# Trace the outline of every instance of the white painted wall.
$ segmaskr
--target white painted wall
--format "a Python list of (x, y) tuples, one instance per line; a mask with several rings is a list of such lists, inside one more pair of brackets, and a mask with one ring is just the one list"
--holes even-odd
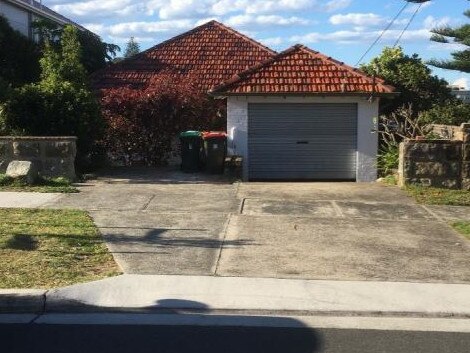
[(28, 11), (15, 6), (13, 6), (2, 1), (0, 4), (0, 15), (4, 16), (9, 22), (11, 27), (29, 38), (30, 32), (30, 20)]
[(255, 96), (251, 97), (241, 96), (232, 96), (227, 98), (227, 121), (228, 143), (228, 151), (229, 155), (238, 155), (243, 157), (243, 176), (246, 181), (248, 177), (248, 103), (357, 103), (358, 107), (358, 134), (357, 157), (357, 182), (368, 182), (375, 181), (377, 177), (377, 157), (378, 139), (377, 126), (379, 103), (378, 98), (371, 101), (365, 97), (295, 97)]

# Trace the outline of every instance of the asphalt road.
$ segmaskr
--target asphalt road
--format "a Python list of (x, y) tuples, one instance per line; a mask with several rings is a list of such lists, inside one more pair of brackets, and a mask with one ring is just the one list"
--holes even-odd
[(285, 328), (235, 327), (166, 326), (114, 325), (64, 325), (32, 324), (0, 324), (0, 351), (6, 353), (76, 353), (128, 353), (178, 353), (183, 352), (224, 353), (241, 352), (245, 353), (256, 352), (311, 353), (315, 352), (344, 353), (468, 353), (470, 349), (470, 333), (381, 331), (372, 330)]

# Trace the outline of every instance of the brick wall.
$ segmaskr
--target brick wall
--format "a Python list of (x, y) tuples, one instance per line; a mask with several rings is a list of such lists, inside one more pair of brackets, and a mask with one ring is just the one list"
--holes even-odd
[(45, 177), (56, 177), (61, 176), (66, 177), (72, 180), (75, 179), (75, 169), (74, 165), (76, 154), (76, 137), (10, 137), (0, 136), (0, 173), (5, 173), (8, 165), (12, 160), (22, 160), (34, 162), (40, 174)]
[(444, 188), (470, 190), (470, 124), (463, 124), (455, 135), (455, 140), (433, 140), (429, 141), (409, 140), (404, 141), (400, 145), (399, 176), (399, 185), (416, 184)]

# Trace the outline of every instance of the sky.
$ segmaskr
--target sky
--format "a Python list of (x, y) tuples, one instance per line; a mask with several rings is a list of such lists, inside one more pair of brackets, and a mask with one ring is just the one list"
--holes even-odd
[[(277, 51), (281, 51), (295, 44), (300, 43), (353, 66), (357, 66), (359, 59), (384, 29), (406, 4), (405, 0), (140, 0), (43, 0), (43, 4), (79, 23), (102, 37), (105, 42), (117, 44), (123, 49), (131, 36), (135, 37), (143, 50), (203, 23), (215, 19), (255, 39)], [(435, 43), (429, 40), (430, 29), (441, 26), (457, 26), (465, 23), (466, 18), (463, 13), (470, 5), (467, 0), (431, 0), (421, 6), (408, 29), (403, 35), (399, 43), (407, 54), (417, 53), (425, 60), (433, 58), (449, 58), (451, 52), (459, 49), (459, 45)], [(379, 54), (384, 46), (393, 46), (419, 5), (410, 3), (397, 19), (395, 23), (361, 62), (366, 63)], [(458, 83), (470, 89), (470, 74), (432, 68), (435, 74), (444, 78), (451, 83)]]

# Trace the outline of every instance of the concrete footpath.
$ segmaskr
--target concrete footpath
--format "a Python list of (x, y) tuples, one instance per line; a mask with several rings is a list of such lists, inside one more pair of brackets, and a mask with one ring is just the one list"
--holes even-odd
[(37, 208), (57, 201), (64, 195), (59, 193), (50, 193), (28, 192), (0, 192), (0, 208)]
[(231, 313), (284, 315), (398, 316), (440, 318), (447, 317), (470, 318), (470, 285), (457, 284), (387, 282), (304, 280), (284, 279), (186, 276), (123, 275), (108, 279), (46, 291), (0, 291), (0, 312), (45, 314), (52, 313), (132, 312), (147, 313), (162, 313), (166, 314), (190, 312), (207, 313), (227, 312)]

